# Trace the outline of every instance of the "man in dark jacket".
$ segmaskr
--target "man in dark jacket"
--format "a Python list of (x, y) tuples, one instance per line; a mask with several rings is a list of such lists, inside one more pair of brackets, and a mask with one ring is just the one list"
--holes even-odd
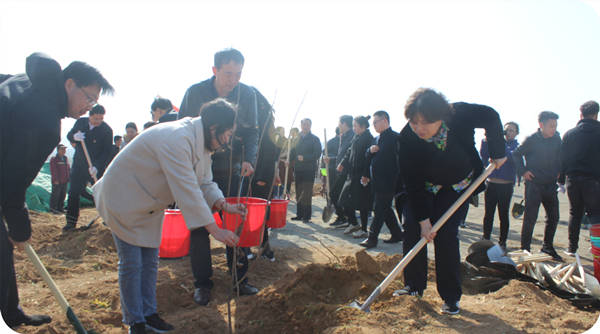
[(374, 143), (365, 153), (370, 166), (369, 170), (370, 174), (363, 176), (362, 183), (366, 183), (371, 182), (374, 193), (374, 217), (369, 230), (368, 238), (359, 244), (367, 249), (376, 247), (378, 242), (378, 237), (384, 221), (391, 234), (391, 238), (383, 241), (387, 243), (395, 243), (402, 240), (402, 232), (391, 206), (396, 190), (399, 177), (399, 164), (397, 152), (398, 142), (398, 134), (391, 129), (388, 112), (383, 111), (374, 112), (373, 125), (375, 129), (380, 135), (374, 139)]
[[(537, 219), (540, 203), (544, 206), (547, 217), (543, 245), (541, 251), (550, 255), (557, 260), (563, 260), (553, 248), (553, 242), (559, 218), (559, 212), (557, 192), (557, 180), (560, 170), (560, 157), (561, 139), (556, 131), (558, 114), (548, 111), (543, 111), (538, 115), (539, 128), (537, 132), (529, 136), (525, 140), (513, 153), (513, 160), (518, 173), (525, 181), (525, 208), (521, 236), (521, 249), (530, 251), (530, 247), (534, 228)], [(524, 156), (526, 163), (522, 162)]]
[(77, 119), (95, 105), (101, 92), (110, 93), (113, 89), (96, 69), (82, 62), (72, 62), (64, 71), (56, 61), (43, 54), (35, 53), (28, 57), (26, 63), (26, 73), (12, 76), (0, 84), (0, 216), (2, 220), (0, 224), (0, 311), (5, 322), (12, 328), (22, 324), (37, 326), (51, 321), (49, 316), (27, 316), (20, 307), (13, 260), (13, 245), (22, 250), (31, 235), (31, 225), (25, 202), (25, 192), (60, 139), (60, 120), (68, 116)]
[(174, 110), (173, 106), (170, 100), (165, 98), (160, 97), (156, 97), (151, 106), (152, 121), (156, 123), (162, 123), (167, 122), (174, 121), (178, 119), (178, 114), (176, 110)]
[(310, 119), (306, 118), (301, 121), (301, 128), (300, 137), (298, 142), (290, 154), (290, 160), (294, 163), (295, 167), (294, 171), (295, 175), (297, 202), (297, 216), (291, 220), (301, 220), (305, 223), (310, 223), (310, 219), (312, 215), (312, 200), (314, 181), (316, 174), (318, 160), (321, 154), (321, 144), (319, 139), (311, 133), (311, 127), (312, 123)]
[[(217, 52), (214, 57), (213, 77), (191, 86), (185, 93), (179, 112), (179, 118), (198, 116), (201, 106), (217, 98), (222, 97), (237, 106), (236, 126), (232, 140), (231, 147), (217, 152), (213, 156), (212, 170), (213, 178), (225, 196), (237, 196), (241, 176), (248, 177), (254, 172), (254, 166), (256, 162), (258, 145), (257, 108), (257, 102), (255, 90), (251, 87), (239, 82), (244, 64), (244, 56), (236, 49), (227, 49)], [(196, 290), (194, 296), (194, 300), (197, 304), (206, 305), (210, 299), (210, 291), (214, 283), (209, 279), (212, 275), (212, 270), (209, 233), (202, 227), (191, 232), (191, 242), (190, 255)], [(248, 267), (248, 262), (246, 256), (238, 256), (237, 277), (245, 277)], [(257, 294), (258, 290), (249, 284), (245, 278), (240, 284), (240, 294), (245, 295)], [(233, 259), (233, 248), (226, 247), (228, 265), (231, 270)]]
[(50, 200), (50, 211), (53, 213), (64, 213), (64, 202), (66, 195), (67, 187), (69, 180), (69, 175), (70, 177), (68, 159), (65, 155), (66, 151), (66, 146), (59, 144), (57, 148), (57, 153), (50, 161), (50, 165), (52, 188)]
[(566, 175), (567, 179), (567, 192), (570, 204), (569, 229), (569, 248), (567, 254), (573, 256), (577, 251), (582, 218), (584, 213), (584, 209), (588, 210), (591, 224), (600, 224), (600, 124), (598, 120), (599, 104), (594, 101), (588, 101), (580, 107), (580, 119), (576, 127), (566, 132), (563, 138), (561, 153), (561, 176), (558, 183), (564, 184)]
[(116, 156), (119, 153), (122, 142), (122, 136), (118, 135), (117, 135), (113, 137), (113, 141), (114, 143), (112, 146), (109, 160), (109, 164)]
[[(105, 113), (104, 107), (97, 104), (89, 111), (89, 117), (83, 117), (77, 120), (73, 127), (67, 135), (67, 139), (72, 142), (76, 142), (76, 146), (71, 173), (71, 180), (67, 204), (66, 223), (62, 231), (69, 231), (75, 229), (79, 214), (80, 197), (86, 190), (87, 182), (94, 183), (94, 178), (100, 178), (110, 161), (112, 150), (113, 131), (110, 126), (103, 121)], [(81, 142), (85, 143), (92, 166), (90, 167), (83, 150)]]
[(340, 135), (339, 148), (337, 152), (336, 163), (334, 168), (336, 168), (335, 179), (334, 183), (330, 190), (330, 197), (335, 207), (337, 219), (329, 225), (335, 227), (344, 228), (349, 226), (348, 217), (346, 217), (343, 208), (339, 203), (339, 197), (344, 184), (347, 178), (347, 171), (337, 172), (337, 166), (343, 159), (352, 144), (352, 140), (354, 137), (353, 124), (353, 117), (349, 115), (344, 115), (340, 117), (338, 127), (340, 130)]

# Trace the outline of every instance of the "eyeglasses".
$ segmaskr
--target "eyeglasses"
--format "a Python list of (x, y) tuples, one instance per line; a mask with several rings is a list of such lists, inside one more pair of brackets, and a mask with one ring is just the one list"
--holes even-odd
[(98, 101), (92, 97), (82, 88), (78, 86), (77, 86), (83, 93), (85, 96), (89, 105), (93, 107), (94, 106), (99, 103), (98, 102)]

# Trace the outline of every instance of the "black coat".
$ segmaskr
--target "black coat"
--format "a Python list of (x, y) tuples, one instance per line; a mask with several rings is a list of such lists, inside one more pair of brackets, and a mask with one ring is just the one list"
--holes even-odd
[(370, 153), (369, 149), (365, 150), (368, 163), (370, 162), (370, 169), (367, 175), (370, 178), (374, 193), (384, 193), (393, 194), (397, 192), (399, 175), (400, 177), (398, 154), (398, 133), (394, 132), (390, 127), (373, 140), (373, 145), (379, 145), (379, 151), (375, 153)]
[[(517, 170), (517, 175), (521, 176), (527, 171), (533, 172), (534, 176), (531, 182), (541, 184), (556, 183), (561, 169), (560, 155), (562, 142), (558, 132), (549, 138), (544, 138), (539, 128), (537, 132), (527, 137), (519, 147), (512, 154), (513, 161)], [(525, 157), (525, 163), (523, 160)]]
[(0, 84), (0, 203), (4, 218), (8, 225), (9, 236), (16, 241), (27, 241), (31, 234), (30, 220), (25, 205), (25, 193), (46, 160), (60, 141), (60, 120), (67, 115), (67, 97), (64, 87), (64, 81), (60, 65), (54, 60), (42, 54), (32, 54), (26, 60), (26, 73), (12, 76)]
[(578, 122), (576, 127), (567, 131), (563, 137), (561, 151), (561, 161), (562, 175), (567, 175), (571, 177), (578, 176), (588, 176), (600, 180), (600, 122), (592, 119), (583, 119)]
[(360, 135), (355, 135), (351, 143), (350, 148), (340, 163), (343, 167), (343, 170), (347, 172), (347, 178), (340, 196), (340, 201), (344, 207), (350, 207), (359, 210), (371, 210), (373, 202), (372, 186), (369, 182), (366, 187), (360, 183), (361, 177), (369, 175), (369, 162), (366, 156), (365, 152), (371, 145), (373, 141), (373, 137), (368, 129)]
[[(290, 159), (294, 164), (294, 171), (310, 171), (316, 174), (317, 162), (321, 155), (321, 144), (319, 139), (311, 133), (309, 133), (303, 136), (301, 134), (300, 137), (294, 148), (292, 148), (290, 155)], [(302, 161), (297, 160), (299, 155), (303, 157)]]
[[(230, 102), (237, 106), (236, 127), (232, 141), (233, 155), (229, 149), (219, 151), (213, 154), (213, 164), (212, 166), (214, 174), (229, 175), (229, 170), (232, 166), (236, 172), (240, 170), (242, 160), (250, 163), (254, 166), (256, 166), (259, 133), (257, 119), (257, 101), (255, 91), (252, 87), (239, 83), (226, 98)], [(189, 87), (183, 98), (179, 113), (179, 118), (188, 117), (198, 117), (201, 106), (219, 97), (214, 85), (214, 81), (215, 77), (213, 77)], [(230, 167), (230, 157), (233, 163)]]
[(87, 177), (89, 167), (80, 142), (74, 140), (73, 136), (76, 132), (80, 131), (85, 134), (85, 142), (87, 150), (89, 154), (92, 165), (98, 169), (98, 178), (100, 178), (110, 161), (113, 150), (112, 139), (113, 141), (113, 130), (104, 122), (98, 126), (90, 130), (89, 121), (88, 117), (79, 118), (67, 135), (67, 139), (72, 142), (76, 142), (76, 150), (73, 158), (72, 171), (73, 177)]
[[(473, 181), (483, 172), (483, 164), (475, 147), (474, 136), (476, 128), (485, 128), (491, 158), (496, 159), (505, 157), (505, 144), (503, 136), (502, 125), (498, 113), (489, 106), (459, 102), (451, 104), (455, 112), (447, 122), (448, 130), (447, 144), (445, 150), (440, 150), (433, 144), (419, 138), (412, 130), (408, 123), (399, 134), (399, 152), (400, 168), (416, 223), (431, 217), (434, 211), (433, 204), (434, 195), (426, 189), (426, 182), (448, 188), (464, 179), (473, 171)], [(483, 186), (477, 190), (484, 190)]]

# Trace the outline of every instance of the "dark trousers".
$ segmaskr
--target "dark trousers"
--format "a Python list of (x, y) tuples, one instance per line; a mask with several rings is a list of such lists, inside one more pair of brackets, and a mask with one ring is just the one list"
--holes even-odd
[(3, 218), (2, 212), (0, 209), (0, 310), (2, 317), (7, 325), (19, 323), (24, 314), (19, 305), (19, 300), (16, 276), (14, 266), (13, 247), (8, 238), (8, 233)]
[(67, 201), (67, 208), (66, 219), (68, 223), (76, 224), (79, 217), (80, 207), (80, 196), (84, 196), (87, 194), (86, 187), (88, 182), (92, 181), (90, 177), (87, 173), (87, 171), (84, 172), (87, 174), (79, 173), (73, 173), (71, 177), (68, 200)]
[(589, 212), (590, 224), (600, 224), (600, 180), (584, 176), (567, 176), (567, 193), (570, 203), (568, 228), (569, 236), (569, 250), (577, 250), (578, 246), (581, 223), (585, 209)]
[(313, 170), (304, 171), (296, 170), (295, 173), (296, 190), (297, 204), (297, 216), (305, 220), (310, 220), (312, 213), (312, 200), (313, 190), (315, 175), (315, 171)]
[(400, 225), (403, 226), (403, 211), (408, 202), (408, 195), (407, 193), (403, 191), (403, 192), (396, 194), (394, 200), (394, 205)]
[(336, 171), (334, 181), (331, 189), (330, 190), (330, 197), (334, 206), (337, 217), (341, 219), (345, 218), (343, 207), (339, 202), (339, 198), (345, 182), (346, 178), (346, 174), (344, 173), (341, 174)]
[(512, 197), (514, 185), (513, 183), (509, 183), (508, 184), (487, 182), (487, 187), (484, 195), (485, 203), (485, 212), (483, 222), (483, 238), (489, 240), (491, 235), (496, 207), (498, 207), (498, 214), (500, 222), (500, 229), (499, 244), (505, 246), (506, 244), (509, 228), (509, 217), (510, 201)]
[[(359, 224), (358, 223), (356, 216), (356, 211), (354, 208), (346, 206), (345, 208), (344, 206), (344, 214), (347, 218), (349, 223), (353, 225)], [(360, 209), (359, 211), (361, 223), (361, 227), (363, 231), (367, 231), (368, 220), (369, 214), (371, 210), (367, 209)]]
[(65, 184), (52, 184), (52, 187), (50, 199), (50, 209), (53, 210), (60, 211), (64, 211), (64, 203), (66, 195), (67, 187), (68, 183), (63, 183)]
[[(195, 280), (194, 284), (196, 288), (206, 288), (211, 289), (213, 285), (211, 278), (213, 273), (212, 268), (211, 251), (209, 235), (208, 231), (204, 228), (199, 228), (191, 231), (190, 242), (190, 258), (193, 276)], [(213, 181), (217, 183), (225, 196), (237, 196), (240, 178), (240, 174), (232, 173), (231, 184), (229, 184), (229, 175), (214, 175)], [(238, 251), (236, 268), (237, 272), (237, 277), (241, 284), (247, 283), (247, 278), (241, 279), (246, 275), (248, 268), (248, 260), (243, 252)], [(228, 268), (232, 273), (232, 269), (234, 250), (232, 247), (226, 246), (226, 252)], [(247, 186), (247, 181), (245, 178), (241, 196), (245, 196)], [(233, 195), (229, 195), (227, 191), (229, 189)]]
[(398, 239), (402, 238), (402, 231), (392, 208), (392, 201), (394, 198), (394, 193), (375, 193), (374, 200), (374, 217), (369, 230), (369, 239), (377, 240), (379, 234), (384, 222), (390, 231), (392, 239)]
[(553, 241), (559, 218), (559, 212), (557, 192), (557, 183), (539, 184), (529, 181), (525, 183), (525, 209), (521, 235), (521, 249), (530, 250), (530, 247), (534, 228), (538, 215), (540, 203), (542, 204), (546, 212), (546, 224), (545, 228), (543, 246), (548, 247), (553, 247)]
[[(460, 257), (458, 231), (460, 217), (464, 216), (464, 212), (468, 207), (468, 203), (460, 207), (448, 220), (437, 233), (434, 243), (435, 249), (436, 281), (438, 293), (446, 303), (451, 304), (460, 300), (462, 293), (460, 271)], [(427, 247), (424, 247), (406, 267), (404, 271), (405, 285), (410, 286), (412, 290), (424, 291), (427, 285)], [(421, 238), (421, 228), (411, 212), (410, 205), (406, 205), (404, 209), (404, 226), (405, 230), (403, 246), (403, 251), (405, 255), (414, 247)], [(431, 220), (432, 226), (458, 198), (460, 194), (450, 189), (443, 188), (434, 197), (433, 210)]]

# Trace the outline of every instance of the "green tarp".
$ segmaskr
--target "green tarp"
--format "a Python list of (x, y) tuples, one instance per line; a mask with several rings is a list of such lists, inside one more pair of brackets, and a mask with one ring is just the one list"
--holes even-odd
[[(26, 195), (26, 202), (29, 210), (48, 212), (49, 208), (50, 196), (52, 187), (50, 169), (50, 164), (46, 162), (31, 185), (27, 190)], [(93, 206), (93, 203), (84, 198), (81, 198), (80, 206)], [(88, 188), (88, 192), (92, 191)]]

